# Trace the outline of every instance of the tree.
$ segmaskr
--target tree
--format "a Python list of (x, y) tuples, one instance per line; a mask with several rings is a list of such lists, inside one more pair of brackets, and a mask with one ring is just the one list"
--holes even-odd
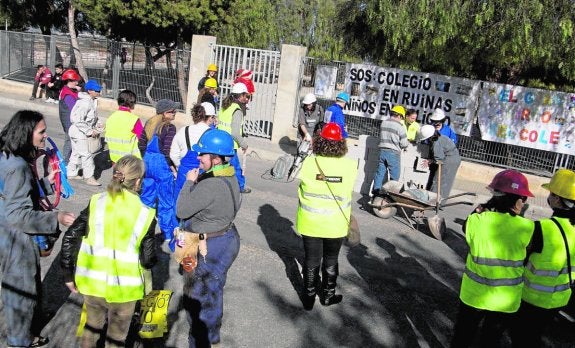
[(476, 1), (420, 0), (384, 1), (368, 0), (360, 2), (347, 0), (337, 15), (337, 21), (343, 23), (344, 41), (349, 53), (382, 65), (509, 83), (542, 84), (553, 86), (558, 83), (565, 85), (575, 78), (575, 53), (573, 39), (573, 28), (575, 9), (571, 0), (494, 0)]
[(65, 31), (68, 5), (68, 1), (64, 0), (60, 1), (52, 0), (0, 0), (0, 11), (6, 15), (10, 23), (11, 30), (20, 30), (31, 27), (37, 27), (45, 35), (51, 35), (53, 28)]

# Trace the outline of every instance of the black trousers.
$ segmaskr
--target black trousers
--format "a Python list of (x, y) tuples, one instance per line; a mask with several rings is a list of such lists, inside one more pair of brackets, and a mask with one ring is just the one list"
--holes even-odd
[(511, 321), (515, 317), (515, 313), (510, 313), (496, 312), (479, 309), (469, 306), (460, 301), (459, 310), (454, 330), (454, 334), (451, 344), (451, 348), (470, 347), (475, 341), (475, 336), (480, 330), (479, 347), (487, 347), (492, 348), (501, 346), (501, 339), (504, 332), (510, 329)]
[(305, 258), (304, 262), (306, 267), (309, 269), (315, 268), (321, 265), (323, 259), (323, 266), (326, 267), (333, 266), (338, 264), (338, 256), (343, 242), (343, 238), (324, 238), (303, 236), (303, 241), (305, 254)]

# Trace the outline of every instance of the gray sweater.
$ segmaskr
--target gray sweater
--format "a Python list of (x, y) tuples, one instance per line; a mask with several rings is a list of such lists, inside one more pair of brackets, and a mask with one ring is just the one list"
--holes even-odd
[(407, 139), (406, 129), (404, 125), (400, 121), (393, 118), (389, 118), (391, 119), (385, 120), (381, 123), (380, 134), (380, 140), (379, 147), (393, 150), (399, 152), (403, 149), (407, 148), (409, 143)]
[[(235, 198), (238, 210), (241, 202), (241, 196), (238, 182), (235, 176), (227, 177), (212, 177), (201, 180), (196, 184), (191, 181), (187, 180), (182, 188), (177, 199), (176, 209), (177, 217), (186, 220), (185, 229), (194, 232), (207, 234), (220, 231), (229, 227), (235, 217), (234, 204), (233, 199)], [(228, 185), (225, 184), (224, 180), (228, 181), (233, 191), (233, 195)]]

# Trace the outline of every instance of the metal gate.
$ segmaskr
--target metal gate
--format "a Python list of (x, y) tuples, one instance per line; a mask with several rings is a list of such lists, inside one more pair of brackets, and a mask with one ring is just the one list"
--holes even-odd
[(236, 71), (241, 68), (253, 71), (252, 79), (256, 92), (254, 93), (252, 101), (248, 104), (248, 111), (244, 123), (244, 133), (251, 135), (270, 139), (272, 133), (280, 64), (281, 52), (275, 51), (263, 50), (220, 45), (216, 45), (212, 51), (211, 62), (214, 62), (218, 67), (218, 73), (217, 78), (220, 91), (220, 106), (222, 100), (230, 93)]

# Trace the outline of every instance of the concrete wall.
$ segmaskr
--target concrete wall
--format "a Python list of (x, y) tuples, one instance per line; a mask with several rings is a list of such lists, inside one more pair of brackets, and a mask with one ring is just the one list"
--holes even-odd
[(290, 45), (282, 45), (281, 54), (281, 58), (275, 109), (274, 114), (274, 124), (271, 141), (278, 144), (281, 138), (287, 137), (292, 139), (296, 139), (296, 128), (293, 127), (292, 120), (296, 110), (299, 89), (300, 75), (300, 67), (303, 63), (307, 51), (306, 47)]
[(211, 63), (211, 53), (216, 42), (216, 37), (212, 36), (194, 35), (192, 41), (189, 71), (187, 103), (187, 110), (185, 110), (186, 115), (191, 115), (191, 108), (196, 103), (198, 95), (197, 85), (200, 79), (205, 76), (207, 67)]

